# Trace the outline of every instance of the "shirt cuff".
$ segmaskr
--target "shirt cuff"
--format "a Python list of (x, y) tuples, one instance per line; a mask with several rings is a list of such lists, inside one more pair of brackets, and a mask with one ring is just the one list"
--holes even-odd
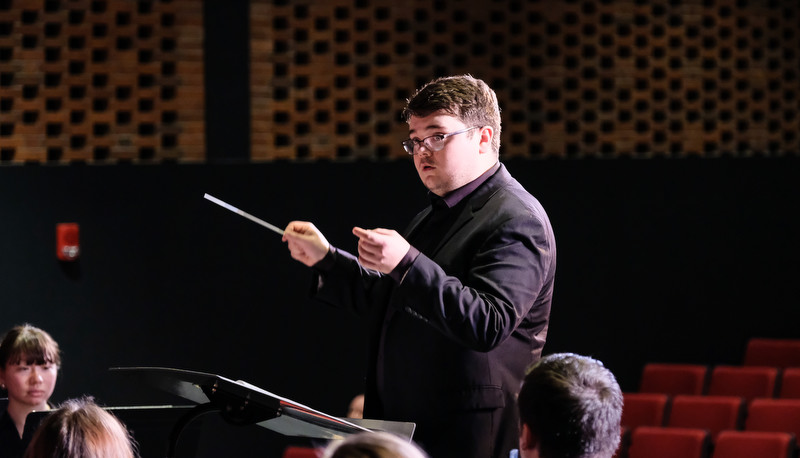
[(400, 284), (413, 263), (419, 255), (420, 253), (415, 247), (411, 246), (407, 252), (398, 264), (389, 274), (390, 277), (395, 280), (396, 283)]
[(312, 270), (313, 269), (319, 272), (324, 273), (330, 272), (333, 268), (336, 262), (336, 248), (331, 245), (327, 253), (322, 259), (312, 266)]

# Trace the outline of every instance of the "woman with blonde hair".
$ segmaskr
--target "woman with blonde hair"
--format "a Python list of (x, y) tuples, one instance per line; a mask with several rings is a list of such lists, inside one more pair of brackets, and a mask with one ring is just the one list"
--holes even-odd
[(333, 442), (326, 448), (323, 458), (427, 458), (426, 454), (412, 442), (387, 432), (363, 432), (351, 435), (343, 440)]
[(67, 401), (45, 418), (39, 426), (25, 454), (25, 458), (133, 458), (137, 456), (135, 447), (127, 429), (115, 416), (100, 407), (90, 398), (86, 397)]

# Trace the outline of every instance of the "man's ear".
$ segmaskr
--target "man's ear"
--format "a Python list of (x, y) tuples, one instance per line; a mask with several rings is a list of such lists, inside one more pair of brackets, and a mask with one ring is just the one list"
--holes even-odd
[(490, 126), (484, 126), (479, 129), (480, 141), (480, 153), (489, 153), (493, 152), (492, 147), (492, 140), (494, 133), (494, 129)]
[(519, 443), (520, 449), (525, 450), (532, 450), (538, 446), (538, 438), (533, 434), (531, 430), (527, 424), (522, 424)]

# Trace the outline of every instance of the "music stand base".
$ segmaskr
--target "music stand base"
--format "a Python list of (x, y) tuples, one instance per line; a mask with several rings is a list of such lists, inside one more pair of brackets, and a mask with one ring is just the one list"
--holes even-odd
[(178, 440), (182, 432), (188, 424), (198, 417), (211, 412), (218, 412), (222, 409), (212, 403), (206, 403), (204, 404), (199, 404), (183, 415), (179, 419), (173, 427), (170, 433), (167, 446), (166, 458), (174, 458)]

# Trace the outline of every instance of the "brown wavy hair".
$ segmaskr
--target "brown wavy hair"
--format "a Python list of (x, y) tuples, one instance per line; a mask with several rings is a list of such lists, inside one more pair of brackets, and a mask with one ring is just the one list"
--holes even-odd
[(417, 90), (408, 101), (402, 114), (403, 118), (407, 123), (411, 116), (425, 117), (437, 111), (442, 111), (457, 118), (469, 127), (476, 126), (480, 127), (489, 126), (493, 128), (492, 148), (495, 154), (499, 154), (500, 145), (501, 123), (500, 110), (496, 94), (485, 82), (470, 75), (462, 75), (450, 76), (434, 79)]
[(19, 364), (24, 357), (26, 364), (54, 364), (60, 367), (61, 363), (61, 357), (59, 345), (46, 331), (26, 323), (26, 324), (16, 326), (7, 332), (0, 343), (0, 368), (6, 368), (7, 364)]

